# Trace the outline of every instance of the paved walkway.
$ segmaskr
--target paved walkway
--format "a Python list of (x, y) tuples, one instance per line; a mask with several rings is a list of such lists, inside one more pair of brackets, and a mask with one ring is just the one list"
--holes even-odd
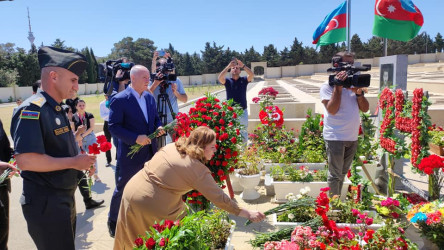
[[(105, 250), (112, 249), (113, 243), (113, 239), (109, 236), (106, 225), (111, 197), (115, 186), (114, 181), (114, 167), (105, 167), (106, 160), (104, 153), (98, 157), (99, 173), (102, 182), (93, 184), (94, 199), (104, 199), (105, 202), (103, 206), (93, 210), (85, 210), (80, 193), (76, 192), (75, 197), (77, 201), (77, 226), (76, 249), (90, 249)], [(10, 235), (9, 248), (13, 250), (30, 249), (36, 249), (27, 231), (21, 208), (18, 202), (22, 188), (22, 181), (19, 177), (12, 180), (13, 189), (10, 195), (11, 203), (10, 226)], [(234, 233), (232, 241), (235, 249), (253, 249), (247, 242), (254, 237), (255, 232), (267, 232), (276, 230), (272, 224), (270, 215), (264, 222), (244, 226), (246, 219), (234, 216), (230, 216), (238, 223)], [(265, 188), (262, 180), (258, 188), (261, 195), (259, 199), (253, 202), (246, 202), (240, 199), (238, 192), (235, 198), (239, 203), (241, 207), (263, 211), (265, 211), (277, 205), (272, 203), (271, 204), (272, 196), (267, 196)], [(427, 185), (423, 178), (411, 173), (412, 172), (406, 166), (403, 170), (405, 175), (413, 180), (418, 181), (414, 184), (419, 188), (423, 190), (427, 190)], [(251, 100), (263, 86), (264, 82), (252, 83), (248, 92), (247, 99), (250, 103)], [(287, 82), (278, 81), (282, 87), (295, 96), (301, 94), (300, 89)], [(303, 95), (308, 99), (316, 98), (310, 92)], [(412, 234), (416, 241), (421, 244), (419, 239), (415, 233)], [(113, 149), (112, 156), (116, 155)]]

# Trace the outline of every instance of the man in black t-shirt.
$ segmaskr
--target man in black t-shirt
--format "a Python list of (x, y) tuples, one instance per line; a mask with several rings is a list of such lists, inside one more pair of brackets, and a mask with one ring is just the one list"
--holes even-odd
[[(248, 135), (247, 131), (248, 127), (248, 118), (247, 101), (246, 96), (248, 83), (252, 81), (254, 77), (254, 73), (242, 62), (235, 57), (219, 75), (218, 79), (221, 84), (225, 85), (226, 90), (227, 100), (232, 99), (243, 108), (244, 113), (240, 118), (240, 122), (244, 127), (241, 131), (242, 136), (244, 144), (246, 144), (248, 140)], [(247, 77), (240, 77), (241, 69), (244, 69), (247, 73)], [(226, 74), (230, 69), (231, 78), (225, 78)]]

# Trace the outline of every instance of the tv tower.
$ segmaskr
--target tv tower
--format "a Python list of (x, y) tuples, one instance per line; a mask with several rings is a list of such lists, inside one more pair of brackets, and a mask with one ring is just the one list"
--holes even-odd
[(31, 29), (30, 17), (29, 12), (29, 7), (27, 7), (28, 17), (29, 28), (28, 37), (27, 37), (31, 44), (31, 47), (34, 47), (34, 42), (35, 38)]

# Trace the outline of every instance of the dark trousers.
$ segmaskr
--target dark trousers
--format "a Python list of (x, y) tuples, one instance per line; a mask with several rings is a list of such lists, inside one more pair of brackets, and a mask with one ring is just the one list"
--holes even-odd
[(107, 219), (110, 221), (117, 222), (118, 215), (123, 191), (128, 181), (138, 172), (142, 169), (144, 165), (143, 164), (141, 165), (125, 166), (121, 166), (119, 173), (119, 176), (117, 182), (116, 187), (113, 194), (110, 206), (109, 218)]
[(28, 231), (37, 247), (37, 249), (54, 250), (74, 250), (75, 246), (76, 214), (74, 196), (75, 189), (70, 190), (56, 189), (43, 186), (37, 185), (29, 181), (23, 180), (23, 193), (20, 199), (24, 216), (28, 227)]
[(77, 174), (78, 182), (78, 188), (82, 196), (84, 201), (86, 201), (90, 199), (91, 198), (88, 185), (87, 178), (87, 177), (83, 171), (78, 171), (78, 176)]
[[(111, 142), (111, 138), (112, 138), (110, 131), (109, 133), (108, 125), (108, 121), (104, 121), (103, 129), (104, 133), (105, 136), (108, 142)], [(111, 150), (107, 151), (106, 150), (106, 155), (107, 163), (111, 163), (112, 159), (111, 154)]]
[(7, 244), (8, 242), (9, 228), (9, 190), (10, 181), (9, 179), (0, 185), (0, 249), (8, 250)]

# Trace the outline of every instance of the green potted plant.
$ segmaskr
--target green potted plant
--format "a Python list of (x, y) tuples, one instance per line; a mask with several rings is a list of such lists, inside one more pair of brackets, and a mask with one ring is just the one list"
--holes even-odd
[(149, 228), (144, 236), (138, 236), (134, 242), (134, 249), (140, 250), (151, 249), (223, 249), (230, 250), (233, 248), (230, 244), (235, 225), (235, 221), (229, 220), (227, 212), (217, 209), (209, 211), (201, 211), (187, 215), (179, 221), (173, 221), (165, 220)]
[(243, 190), (240, 196), (243, 200), (254, 200), (260, 197), (260, 194), (256, 191), (255, 187), (259, 184), (261, 175), (260, 173), (261, 167), (260, 159), (257, 155), (257, 149), (253, 147), (250, 147), (246, 150), (245, 150), (241, 157), (243, 162), (245, 163), (244, 167), (238, 170), (236, 176), (238, 179), (240, 185), (242, 186)]
[(441, 127), (432, 126), (431, 130), (427, 131), (430, 136), (430, 143), (429, 141), (430, 151), (431, 151), (435, 154), (439, 155), (440, 156), (444, 156), (444, 129)]

